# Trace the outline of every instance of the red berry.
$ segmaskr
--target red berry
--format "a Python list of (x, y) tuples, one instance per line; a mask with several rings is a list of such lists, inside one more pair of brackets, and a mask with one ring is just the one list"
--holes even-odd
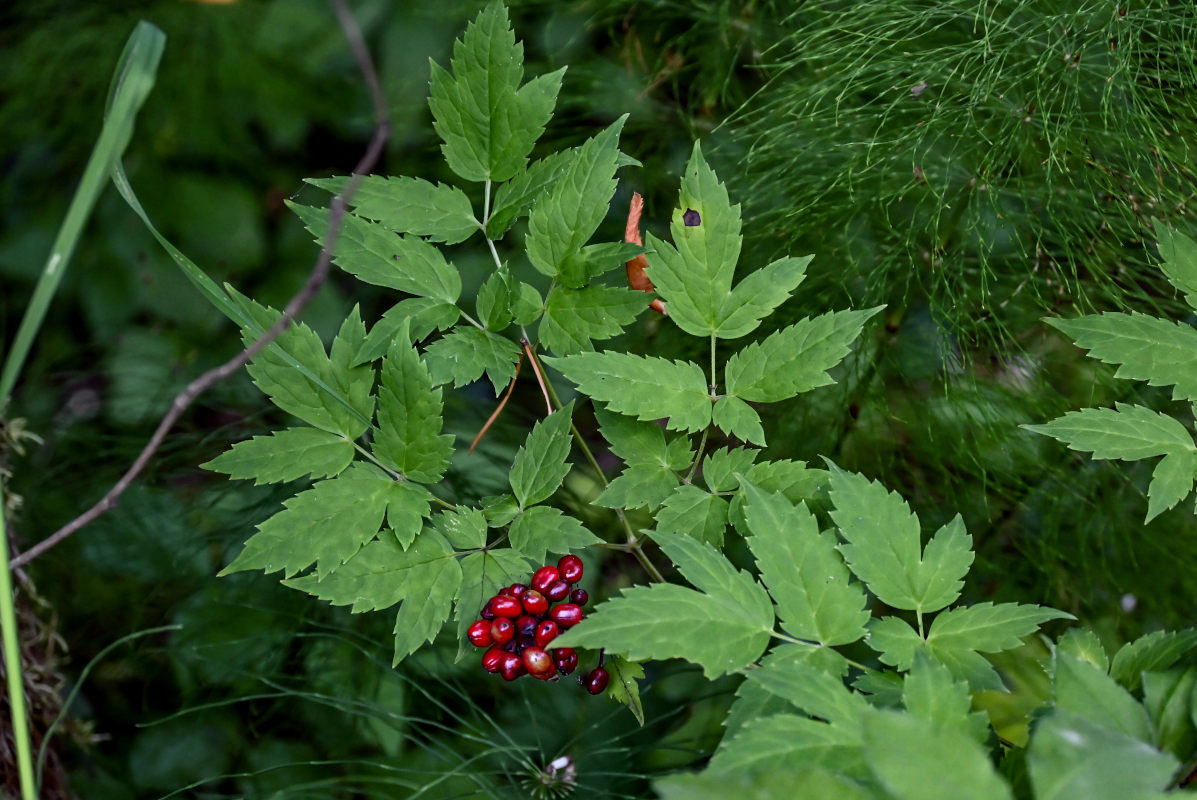
[(577, 555), (566, 555), (561, 558), (557, 565), (558, 570), (562, 579), (571, 584), (577, 583), (583, 577), (583, 562)]
[(491, 631), (492, 627), (492, 623), (485, 620), (478, 620), (469, 627), (467, 634), (470, 641), (475, 647), (487, 647), (493, 643), (493, 637)]
[(480, 613), (481, 618), (488, 621), (494, 619), (496, 616), (492, 608), (489, 600), (484, 606)]
[(601, 667), (597, 667), (581, 679), (582, 684), (588, 693), (595, 695), (602, 693), (608, 686), (610, 678), (608, 671)]
[(520, 599), (527, 613), (536, 616), (542, 615), (548, 611), (549, 602), (544, 595), (535, 590), (528, 590)]
[(484, 654), (481, 662), (484, 669), (489, 673), (494, 673), (499, 671), (501, 665), (504, 661), (507, 655), (512, 655), (497, 647), (493, 647)]
[(583, 619), (583, 613), (581, 608), (577, 605), (570, 603), (563, 603), (554, 607), (550, 613), (551, 618), (562, 628), (567, 628), (577, 624)]
[(542, 621), (535, 631), (535, 641), (537, 645), (543, 648), (560, 634), (560, 630), (559, 625), (551, 619)]
[(578, 588), (571, 591), (570, 596), (570, 602), (580, 606), (584, 605), (588, 602), (589, 596), (585, 589)]
[(525, 649), (522, 655), (523, 663), (524, 667), (529, 673), (535, 676), (543, 675), (554, 668), (553, 660), (547, 651), (540, 647), (533, 646)]
[(570, 584), (563, 580), (559, 579), (551, 584), (545, 591), (545, 596), (551, 601), (556, 602), (564, 599), (570, 592)]
[(524, 584), (514, 583), (503, 592), (513, 597), (519, 598), (530, 588)]
[(518, 636), (534, 636), (539, 620), (529, 615), (521, 615), (515, 622), (515, 629)]
[(559, 648), (551, 650), (554, 663), (559, 671), (563, 674), (569, 674), (577, 667), (578, 661), (578, 653), (572, 648)]
[(503, 659), (500, 665), (499, 671), (504, 680), (511, 681), (519, 677), (524, 671), (524, 665), (521, 657), (512, 653), (504, 653)]
[(513, 619), (519, 616), (523, 611), (523, 607), (519, 600), (509, 595), (501, 594), (492, 598), (489, 605), (497, 617), (505, 617)]
[(550, 566), (544, 566), (536, 571), (530, 584), (531, 588), (543, 594), (549, 585), (560, 579), (560, 574), (556, 567)]
[(510, 618), (503, 617), (499, 617), (492, 622), (490, 632), (493, 642), (500, 645), (505, 644), (511, 641), (515, 634), (515, 625)]

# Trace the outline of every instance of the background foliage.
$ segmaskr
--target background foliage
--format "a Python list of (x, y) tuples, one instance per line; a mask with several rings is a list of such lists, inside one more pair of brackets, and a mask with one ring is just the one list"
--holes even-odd
[[(969, 4), (704, 2), (597, 0), (583, 5), (515, 2), (511, 13), (534, 76), (570, 66), (546, 148), (573, 145), (628, 112), (621, 146), (646, 167), (626, 174), (616, 206), (635, 188), (647, 197), (646, 221), (661, 232), (694, 137), (745, 209), (745, 265), (814, 252), (803, 294), (772, 326), (835, 307), (887, 305), (885, 324), (830, 386), (777, 410), (769, 456), (812, 459), (822, 453), (901, 492), (930, 527), (963, 513), (978, 552), (967, 600), (1043, 602), (1081, 616), (1113, 643), (1190, 621), (1186, 577), (1195, 565), (1191, 509), (1183, 506), (1141, 526), (1151, 466), (1092, 461), (1017, 427), (1081, 407), (1132, 401), (1169, 411), (1168, 395), (1112, 378), (1112, 369), (1085, 358), (1039, 318), (1127, 307), (1180, 319), (1188, 313), (1153, 265), (1151, 218), (1185, 228), (1192, 178), (1186, 145), (1194, 136), (1194, 30), (1173, 3), (1125, 7), (1022, 1), (990, 10)], [(96, 665), (77, 701), (66, 769), (79, 796), (157, 797), (201, 780), (203, 796), (266, 796), (285, 787), (317, 796), (398, 796), (439, 779), (428, 795), (504, 796), (498, 786), (532, 777), (561, 751), (587, 760), (590, 791), (643, 796), (648, 776), (710, 754), (735, 682), (717, 681), (690, 703), (701, 675), (673, 664), (655, 667), (645, 697), (647, 727), (565, 690), (546, 694), (483, 683), (448, 640), (390, 671), (390, 630), (313, 604), (264, 576), (211, 577), (285, 495), (201, 475), (195, 465), (280, 422), (243, 375), (203, 398), (147, 476), (114, 513), (37, 562), (32, 572), (71, 654), (62, 667), (70, 679), (120, 636), (168, 622), (183, 628), (124, 643)], [(98, 126), (109, 68), (135, 19), (147, 18), (168, 32), (166, 59), (126, 160), (130, 177), (163, 232), (211, 273), (262, 301), (279, 303), (300, 284), (314, 255), (309, 236), (282, 202), (317, 195), (300, 178), (345, 172), (370, 132), (369, 105), (327, 6), (318, 1), (266, 3), (15, 6), (0, 13), (0, 151), (6, 154), (0, 222), (0, 320), (9, 339)], [(177, 388), (236, 349), (236, 337), (182, 279), (114, 191), (103, 198), (19, 391), (16, 412), (47, 441), (12, 463), (23, 545), (64, 523), (122, 471)], [(481, 4), (440, 2), (433, 12), (398, 3), (364, 3), (356, 9), (381, 68), (396, 130), (380, 173), (423, 175), (437, 146), (426, 109), (428, 56), (446, 64), (452, 40)], [(333, 281), (304, 316), (325, 337), (354, 301), (372, 321), (387, 305), (366, 286)], [(512, 414), (487, 442), (496, 463), (508, 462), (533, 415)], [(673, 352), (688, 346), (670, 327), (649, 325), (634, 334)], [(507, 480), (498, 466), (472, 472), (469, 491), (484, 495)], [(632, 565), (612, 560), (603, 579), (610, 593), (634, 578)], [(458, 411), (481, 421), (490, 410), (485, 399)]]

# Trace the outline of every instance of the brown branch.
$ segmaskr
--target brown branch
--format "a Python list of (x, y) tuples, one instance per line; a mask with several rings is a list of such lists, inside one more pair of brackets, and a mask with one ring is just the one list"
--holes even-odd
[(278, 337), (313, 298), (327, 277), (335, 244), (351, 197), (364, 177), (377, 164), (390, 133), (386, 101), (369, 53), (356, 22), (343, 0), (329, 0), (332, 6), (370, 92), (376, 123), (375, 131), (365, 153), (355, 168), (351, 179), (342, 192), (334, 198), (330, 206), (329, 223), (321, 252), (305, 284), (289, 301), (279, 319), (258, 339), (229, 361), (206, 372), (190, 383), (175, 397), (167, 414), (163, 417), (152, 436), (130, 468), (95, 505), (47, 538), (14, 558), (10, 565), (12, 569), (19, 568), (61, 542), (117, 505), (121, 496), (149, 463), (171, 429), (191, 403), (205, 390), (235, 373)]

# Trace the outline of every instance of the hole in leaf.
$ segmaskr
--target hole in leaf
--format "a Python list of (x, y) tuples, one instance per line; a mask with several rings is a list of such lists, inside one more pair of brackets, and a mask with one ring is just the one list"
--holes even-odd
[(688, 208), (683, 215), (683, 222), (685, 226), (692, 227), (699, 226), (701, 223), (701, 218), (699, 212), (693, 209)]

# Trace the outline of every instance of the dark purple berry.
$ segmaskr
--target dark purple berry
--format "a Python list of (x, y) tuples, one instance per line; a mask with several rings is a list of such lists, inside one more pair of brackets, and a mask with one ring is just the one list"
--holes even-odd
[(551, 651), (554, 663), (559, 671), (563, 674), (570, 674), (576, 669), (578, 662), (578, 653), (572, 648), (558, 648)]
[(597, 667), (581, 679), (582, 684), (588, 693), (596, 696), (601, 693), (608, 687), (610, 676), (606, 669), (601, 667)]
[(527, 615), (522, 615), (515, 620), (515, 627), (517, 635), (522, 636), (534, 636), (539, 620), (533, 616)]
[(524, 671), (524, 665), (521, 657), (512, 653), (504, 653), (503, 659), (500, 665), (499, 671), (504, 680), (511, 681), (519, 677)]
[(575, 584), (582, 578), (584, 569), (582, 560), (577, 555), (566, 555), (561, 558), (557, 565), (558, 570), (562, 579), (571, 584)]
[(550, 601), (555, 602), (565, 599), (570, 592), (570, 584), (563, 580), (559, 579), (551, 584), (545, 591), (545, 595)]
[(516, 598), (520, 598), (524, 593), (528, 591), (528, 585), (516, 583), (506, 589), (504, 593)]
[(493, 620), (496, 616), (491, 605), (490, 601), (488, 601), (480, 612), (480, 617), (484, 620)]
[(570, 602), (579, 606), (585, 605), (588, 602), (589, 596), (586, 590), (578, 588), (571, 591), (570, 596)]

